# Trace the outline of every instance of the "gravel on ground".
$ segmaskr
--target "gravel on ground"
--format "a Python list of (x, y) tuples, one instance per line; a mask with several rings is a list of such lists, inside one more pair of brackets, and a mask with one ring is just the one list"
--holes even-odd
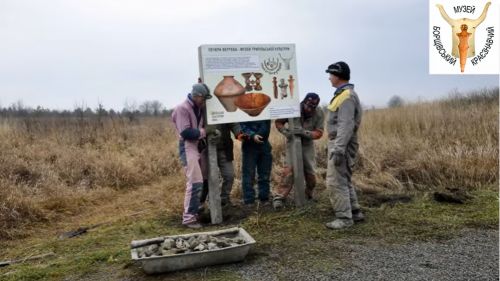
[(420, 280), (438, 280), (443, 281), (450, 280), (499, 280), (499, 246), (498, 231), (482, 229), (469, 229), (463, 231), (458, 237), (450, 240), (428, 242), (416, 241), (404, 244), (388, 244), (377, 241), (366, 241), (362, 243), (352, 244), (347, 240), (339, 240), (335, 248), (338, 252), (338, 245), (343, 250), (342, 265), (334, 265), (328, 270), (318, 270), (298, 268), (282, 268), (278, 270), (272, 266), (272, 262), (265, 261), (269, 258), (255, 260), (249, 263), (233, 265), (235, 271), (245, 280), (259, 280), (263, 281), (284, 280), (403, 280), (407, 281)]

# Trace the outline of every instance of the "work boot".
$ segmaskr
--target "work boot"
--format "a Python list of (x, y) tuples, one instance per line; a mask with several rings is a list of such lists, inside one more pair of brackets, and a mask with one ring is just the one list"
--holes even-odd
[(185, 226), (192, 229), (197, 229), (202, 228), (202, 226), (199, 222), (196, 221), (186, 224), (183, 225)]
[(252, 203), (245, 203), (242, 205), (242, 209), (245, 211), (249, 212), (253, 211), (256, 207), (256, 205), (253, 201)]
[(353, 225), (353, 223), (354, 223), (352, 219), (340, 219), (338, 218), (334, 220), (334, 221), (326, 223), (326, 227), (330, 229), (337, 230), (344, 229), (349, 227)]
[(272, 203), (275, 210), (279, 210), (283, 208), (284, 207), (284, 203), (282, 198), (277, 197), (275, 198), (274, 198)]
[(259, 201), (258, 206), (259, 209), (265, 208), (271, 206), (271, 202), (270, 204), (269, 200), (265, 200), (263, 201)]
[(228, 199), (225, 198), (221, 199), (221, 207), (224, 208), (230, 206), (231, 206), (231, 201)]
[(357, 210), (353, 210), (352, 213), (352, 220), (355, 222), (359, 222), (364, 221), (365, 217), (363, 213), (359, 209)]

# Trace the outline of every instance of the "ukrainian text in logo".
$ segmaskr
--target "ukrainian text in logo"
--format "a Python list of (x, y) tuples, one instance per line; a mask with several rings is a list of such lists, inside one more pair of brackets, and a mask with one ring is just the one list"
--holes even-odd
[(498, 27), (498, 0), (481, 1), (447, 0), (430, 0), (429, 11), (430, 26), (429, 33), (429, 74), (499, 74), (499, 64)]

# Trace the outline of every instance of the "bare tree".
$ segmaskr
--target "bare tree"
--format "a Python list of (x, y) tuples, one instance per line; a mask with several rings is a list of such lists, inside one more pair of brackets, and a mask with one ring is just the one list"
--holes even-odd
[(26, 117), (32, 109), (28, 107), (25, 106), (22, 100), (17, 100), (16, 102), (12, 103), (8, 110), (15, 116)]
[(404, 101), (400, 96), (396, 95), (393, 95), (388, 102), (388, 106), (391, 108), (399, 107), (404, 105)]
[(135, 100), (129, 101), (131, 100), (126, 100), (124, 104), (124, 106), (122, 112), (124, 113), (129, 112), (133, 112), (137, 111), (138, 105), (137, 107), (137, 102)]
[(137, 103), (134, 101), (132, 101), (126, 100), (122, 112), (123, 115), (127, 116), (130, 122), (136, 120), (136, 114), (137, 116), (139, 112), (137, 109)]
[(144, 101), (139, 107), (140, 112), (144, 115), (151, 115), (156, 116), (160, 115), (162, 111), (164, 108), (163, 104), (159, 101), (158, 100), (154, 100), (152, 101)]
[(96, 108), (96, 112), (99, 117), (106, 116), (108, 113), (101, 102), (98, 102), (98, 107)]
[(151, 115), (153, 113), (153, 109), (152, 102), (150, 101), (145, 101), (139, 106), (139, 110), (142, 114), (147, 115)]
[(160, 114), (164, 108), (163, 104), (157, 100), (152, 100), (154, 101), (151, 101), (152, 112), (154, 116), (156, 116), (160, 115)]

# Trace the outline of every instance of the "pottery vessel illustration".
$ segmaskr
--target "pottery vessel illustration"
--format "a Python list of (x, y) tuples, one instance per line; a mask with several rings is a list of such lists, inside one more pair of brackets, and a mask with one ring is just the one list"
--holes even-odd
[[(244, 73), (240, 74), (245, 78), (245, 85), (246, 83), (245, 89), (246, 91), (250, 91), (254, 90), (256, 91), (260, 91), (262, 90), (261, 81), (260, 79), (263, 77), (263, 74), (261, 73), (247, 72), (249, 73)], [(252, 80), (251, 78), (252, 76), (256, 78)]]
[(234, 103), (238, 108), (246, 113), (250, 116), (257, 116), (264, 110), (266, 106), (270, 103), (271, 99), (270, 97), (263, 93), (248, 93), (250, 94), (241, 95), (236, 99)]
[(214, 90), (214, 94), (218, 99), (221, 103), (227, 112), (233, 112), (237, 110), (237, 108), (235, 105), (235, 100), (240, 96), (244, 95), (246, 89), (232, 76), (222, 76), (224, 77), (216, 86)]
[(241, 74), (245, 79), (245, 85), (246, 83), (245, 90), (247, 91), (251, 91), (253, 90), (252, 81), (250, 78), (251, 78), (252, 74), (253, 73), (243, 73)]
[(254, 90), (259, 91), (263, 90), (262, 89), (262, 87), (260, 83), (261, 83), (260, 79), (262, 78), (263, 74), (261, 73), (253, 73), (253, 74), (256, 79), (255, 78), (255, 83)]

